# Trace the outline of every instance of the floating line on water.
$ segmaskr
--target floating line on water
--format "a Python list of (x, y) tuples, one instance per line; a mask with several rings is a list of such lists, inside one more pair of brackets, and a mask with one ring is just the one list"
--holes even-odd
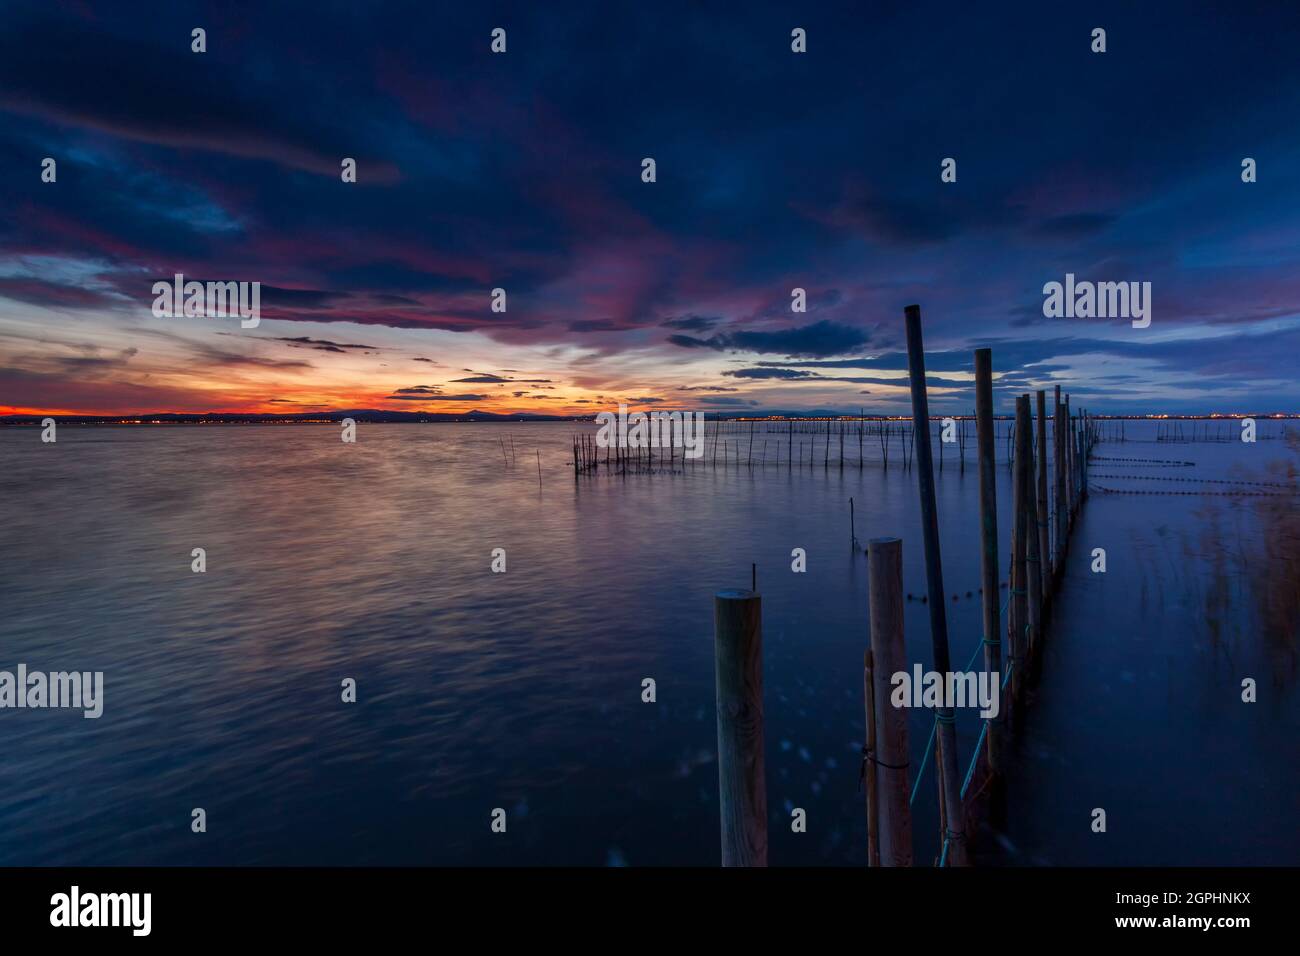
[(1189, 461), (1117, 457), (1091, 456), (1091, 461), (1102, 461), (1119, 462), (1149, 465), (1157, 465), (1167, 467), (1193, 467), (1196, 463)]
[(1210, 490), (1188, 491), (1125, 489), (1114, 489), (1098, 485), (1090, 487), (1090, 491), (1095, 491), (1106, 494), (1127, 495), (1186, 496), (1264, 497), (1274, 496), (1281, 497), (1288, 496), (1289, 492), (1249, 491), (1216, 491)]
[(1242, 485), (1300, 490), (1294, 485), (1288, 483), (1244, 480), (1170, 477), (1142, 475), (1126, 475), (1095, 473), (1093, 477), (1110, 478), (1125, 480), (1140, 480), (1170, 482), (1194, 482), (1220, 484)]

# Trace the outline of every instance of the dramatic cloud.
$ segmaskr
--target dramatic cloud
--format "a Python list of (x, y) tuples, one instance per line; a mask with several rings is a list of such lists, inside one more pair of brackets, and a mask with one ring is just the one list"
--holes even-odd
[(577, 320), (567, 323), (569, 331), (579, 333), (613, 331), (621, 328), (617, 323), (609, 319), (595, 319), (593, 320)]
[[(209, 52), (191, 54), (185, 16), (143, 16), (132, 6), (11, 0), (0, 36), (0, 152), (28, 171), (0, 178), (0, 334), (14, 406), (126, 410), (153, 399), (175, 407), (271, 408), (290, 402), (355, 409), (401, 389), (410, 363), (465, 370), (459, 383), (492, 386), (495, 408), (560, 407), (541, 387), (560, 381), (566, 404), (643, 390), (704, 396), (733, 364), (785, 372), (730, 371), (738, 402), (767, 404), (776, 391), (811, 409), (857, 398), (851, 382), (880, 383), (873, 405), (898, 410), (905, 304), (923, 305), (928, 368), (940, 383), (967, 382), (973, 347), (993, 346), (999, 393), (1063, 383), (1097, 410), (1300, 408), (1293, 335), (1300, 312), (1300, 177), (1281, 174), (1300, 153), (1300, 132), (1276, 120), (1300, 109), (1300, 9), (1281, 4), (1265, 19), (1249, 4), (1178, 18), (1154, 5), (1129, 4), (1114, 14), (1113, 36), (1143, 37), (1142, 58), (1090, 55), (1067, 8), (999, 18), (976, 6), (950, 8), (939, 32), (927, 7), (894, 4), (868, 24), (853, 4), (819, 9), (808, 57), (790, 57), (785, 8), (762, 0), (744, 17), (680, 0), (664, 0), (649, 17), (637, 8), (519, 5), (509, 20), (523, 50), (488, 63), (481, 12), (468, 7), (320, 8), (305, 31), (299, 13), (277, 5), (225, 6), (207, 25)], [(261, 330), (217, 339), (238, 324), (176, 323), (162, 339), (148, 321), (152, 281), (172, 277), (261, 282)], [(1043, 318), (1041, 288), (1065, 275), (1152, 282), (1153, 324)], [(1241, 183), (1237, 155), (1205, 144), (1230, 144), (1260, 158), (1260, 181)], [(941, 63), (961, 86), (921, 80), (925, 63)], [(641, 183), (638, 160), (654, 147), (660, 179)], [(957, 158), (957, 181), (940, 181), (940, 159)], [(57, 182), (40, 182), (43, 157), (57, 158)], [(807, 313), (791, 313), (793, 288), (806, 291)], [(966, 385), (943, 385), (949, 402), (967, 401)], [(357, 182), (341, 181), (343, 158), (357, 160)], [(492, 311), (495, 288), (507, 290), (508, 310)], [(1214, 49), (1214, 70), (1186, 51)]]
[[(765, 364), (761, 366), (725, 371), (721, 374), (738, 378), (779, 381), (800, 381), (837, 382), (861, 384), (907, 385), (907, 378), (894, 378), (831, 376), (804, 369), (779, 367), (772, 364)], [(927, 381), (937, 387), (969, 385), (969, 383), (961, 380), (945, 379), (927, 374)]]
[(667, 320), (661, 323), (662, 326), (685, 331), (707, 331), (716, 325), (721, 321), (720, 317), (708, 317), (696, 315), (691, 315)]
[(800, 327), (775, 331), (740, 331), (717, 334), (705, 340), (685, 335), (674, 335), (667, 338), (672, 344), (687, 348), (702, 348), (813, 357), (836, 355), (859, 350), (869, 343), (869, 337), (865, 330), (825, 320)]
[(718, 406), (736, 406), (755, 407), (760, 403), (756, 400), (730, 396), (704, 396), (696, 400), (702, 404)]
[(432, 393), (410, 394), (402, 394), (407, 390), (402, 390), (397, 393), (387, 396), (387, 400), (414, 401), (433, 401), (470, 402), (489, 400), (491, 396), (479, 394), (440, 394)]
[(349, 350), (359, 350), (374, 351), (378, 348), (374, 346), (335, 342), (327, 340), (322, 340), (305, 337), (276, 337), (274, 341), (286, 342), (297, 347), (305, 347), (323, 351), (343, 353)]
[(817, 377), (815, 373), (803, 370), (773, 367), (764, 367), (762, 368), (746, 368), (722, 372), (722, 374), (739, 378), (760, 379), (804, 379)]

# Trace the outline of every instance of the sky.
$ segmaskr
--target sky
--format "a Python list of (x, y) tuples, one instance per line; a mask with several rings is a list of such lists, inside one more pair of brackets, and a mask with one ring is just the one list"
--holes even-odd
[[(619, 404), (727, 413), (822, 409), (907, 414), (904, 305), (922, 307), (932, 412), (972, 411), (973, 348), (992, 348), (997, 411), (1011, 412), (1016, 393), (1060, 384), (1075, 405), (1103, 413), (1300, 412), (1300, 45), (1300, 6), (1274, 3), (903, 3), (142, 4), (45, 1), (3, 4), (0, 13), (0, 414), (382, 409), (590, 414)], [(153, 285), (180, 273), (190, 280), (260, 282), (261, 322), (251, 329), (233, 318), (155, 316)], [(1150, 319), (1045, 317), (1044, 284), (1076, 280), (1151, 283)], [(206, 53), (191, 51), (193, 28), (206, 30)], [(1244, 158), (1255, 159), (1257, 182), (1242, 182)], [(493, 29), (505, 29), (506, 52), (491, 51)], [(806, 53), (791, 50), (794, 29), (806, 30)], [(1094, 28), (1106, 30), (1106, 52), (1092, 52)], [(792, 311), (794, 288), (806, 290), (806, 312)], [(356, 182), (343, 182), (343, 159), (356, 160)], [(55, 159), (56, 181), (42, 181), (43, 159)], [(492, 311), (493, 289), (505, 290), (505, 311)]]

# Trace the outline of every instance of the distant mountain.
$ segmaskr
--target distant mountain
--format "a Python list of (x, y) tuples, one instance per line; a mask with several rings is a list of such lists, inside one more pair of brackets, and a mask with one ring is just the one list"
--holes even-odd
[[(597, 412), (574, 416), (525, 413), (504, 414), (478, 410), (462, 413), (369, 409), (344, 409), (315, 412), (275, 413), (208, 412), (198, 413), (151, 412), (120, 415), (0, 415), (0, 425), (38, 425), (44, 417), (50, 417), (63, 424), (125, 424), (138, 422), (184, 424), (215, 423), (335, 422), (347, 418), (370, 423), (502, 422), (518, 422), (591, 421)], [(786, 410), (687, 409), (691, 411), (703, 411), (709, 420), (728, 420), (742, 418), (789, 418), (796, 419), (856, 417), (856, 413), (832, 409)], [(632, 411), (667, 411), (633, 406)], [(598, 410), (618, 413), (616, 408)]]
[[(592, 421), (596, 412), (575, 416), (522, 413), (505, 414), (476, 410), (464, 413), (455, 413), (368, 409), (349, 409), (314, 412), (284, 413), (243, 413), (221, 412), (191, 413), (156, 412), (123, 415), (0, 415), (0, 426), (34, 426), (48, 416), (61, 424), (98, 424), (105, 425), (147, 423), (170, 424), (246, 424), (312, 422), (336, 422), (346, 418), (369, 423), (512, 422), (571, 422)], [(704, 412), (709, 420), (762, 419), (852, 419), (857, 417), (857, 412), (831, 409), (794, 410), (732, 410), (690, 409)], [(1262, 412), (1213, 416), (1192, 414), (1174, 415), (1097, 414), (1097, 419), (1204, 419), (1213, 417), (1296, 418), (1300, 416), (1291, 413)], [(947, 414), (935, 411), (930, 418), (937, 421)], [(1003, 420), (1015, 417), (1007, 412), (994, 416)], [(866, 419), (880, 419), (880, 414), (864, 414)], [(892, 418), (909, 418), (895, 413)]]
[(330, 422), (351, 418), (359, 422), (378, 423), (405, 423), (469, 421), (480, 422), (535, 421), (565, 421), (574, 420), (566, 416), (527, 414), (501, 414), (475, 410), (460, 414), (436, 412), (396, 411), (370, 409), (352, 409), (294, 413), (240, 413), (222, 412), (188, 413), (155, 412), (124, 415), (0, 415), (0, 425), (39, 425), (43, 418), (49, 417), (66, 424), (122, 424), (142, 422), (183, 424), (220, 423)]

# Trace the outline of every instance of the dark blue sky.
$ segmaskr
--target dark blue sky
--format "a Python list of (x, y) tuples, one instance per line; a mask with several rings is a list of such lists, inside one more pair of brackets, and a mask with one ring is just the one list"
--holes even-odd
[[(937, 411), (970, 409), (971, 348), (992, 345), (1002, 411), (1015, 391), (1061, 383), (1078, 404), (1102, 411), (1298, 411), (1300, 394), (1293, 372), (1300, 349), (1300, 9), (1290, 4), (671, 4), (304, 4), (5, 4), (0, 61), (0, 410), (115, 411), (361, 407), (581, 411), (620, 400), (722, 410), (829, 407), (902, 412), (902, 306), (922, 304)], [(263, 323), (253, 330), (228, 320), (154, 318), (151, 285), (179, 271), (189, 278), (262, 282)], [(1042, 286), (1069, 273), (1082, 280), (1151, 282), (1151, 326), (1139, 330), (1126, 319), (1044, 318)], [(341, 158), (357, 159), (358, 183), (340, 182)], [(807, 289), (807, 313), (791, 313), (791, 288)], [(492, 28), (507, 30), (507, 53), (489, 52)], [(207, 29), (207, 53), (190, 52), (192, 28)], [(1241, 182), (1242, 158), (1258, 161), (1258, 183)], [(41, 182), (42, 158), (58, 160), (57, 183)], [(1106, 29), (1107, 53), (1090, 52), (1092, 28)], [(807, 54), (790, 51), (793, 28), (807, 30)], [(940, 182), (943, 158), (957, 160), (957, 182)], [(489, 310), (494, 287), (507, 290), (507, 312)], [(641, 182), (642, 158), (656, 159), (657, 182)]]

